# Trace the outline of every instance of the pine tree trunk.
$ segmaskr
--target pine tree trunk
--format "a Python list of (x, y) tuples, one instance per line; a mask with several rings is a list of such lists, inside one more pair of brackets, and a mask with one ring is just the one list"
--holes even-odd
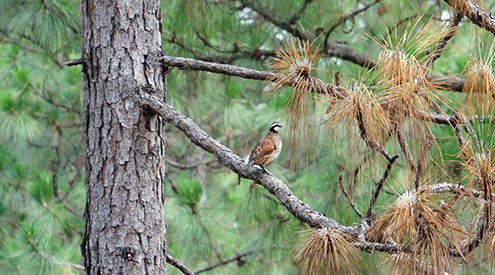
[(83, 71), (83, 83), (86, 124), (86, 192), (87, 198), (85, 214), (86, 226), (82, 249), (87, 274), (162, 274), (165, 269), (165, 223), (163, 217), (164, 140), (163, 123), (159, 117), (144, 111), (134, 104), (131, 95), (140, 89), (165, 96), (164, 70), (156, 61), (161, 52), (161, 18), (158, 0), (83, 0), (81, 14), (82, 42), (82, 56), (85, 60)]

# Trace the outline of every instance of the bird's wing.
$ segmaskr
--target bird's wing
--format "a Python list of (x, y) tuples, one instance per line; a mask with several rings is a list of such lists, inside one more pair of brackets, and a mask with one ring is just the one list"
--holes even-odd
[(256, 145), (250, 155), (249, 162), (251, 164), (263, 164), (265, 160), (265, 158), (269, 158), (275, 149), (275, 145), (272, 140), (268, 139), (263, 139)]

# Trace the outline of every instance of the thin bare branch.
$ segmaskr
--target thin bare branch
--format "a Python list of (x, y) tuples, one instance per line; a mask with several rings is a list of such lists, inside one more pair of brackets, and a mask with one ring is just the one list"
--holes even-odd
[(222, 53), (231, 53), (236, 52), (233, 50), (231, 51), (222, 49), (218, 47), (213, 45), (207, 38), (202, 35), (197, 31), (196, 32), (196, 36), (203, 44), (205, 46), (215, 51)]
[(391, 254), (396, 254), (400, 252), (409, 252), (410, 250), (411, 249), (401, 244), (391, 243), (386, 243), (364, 242), (354, 242), (353, 245), (358, 248), (371, 254), (375, 251), (385, 252)]
[(414, 173), (415, 177), (415, 182), (414, 186), (415, 190), (419, 181), (419, 175), (417, 175), (417, 168), (414, 162), (413, 156), (409, 148), (409, 146), (405, 137), (402, 129), (398, 123), (395, 123), (395, 129), (400, 147), (411, 170)]
[(357, 116), (356, 119), (358, 123), (358, 127), (361, 138), (365, 141), (369, 148), (376, 150), (379, 152), (390, 162), (392, 158), (391, 156), (379, 142), (375, 140), (370, 140), (369, 136), (368, 138), (367, 130), (364, 123), (362, 111), (358, 108)]
[(204, 45), (215, 51), (219, 53), (218, 55), (208, 54), (206, 55), (198, 52), (189, 46), (177, 39), (174, 33), (171, 37), (166, 40), (170, 43), (176, 45), (193, 55), (194, 58), (200, 60), (210, 62), (215, 62), (225, 64), (231, 64), (235, 61), (240, 59), (244, 59), (251, 58), (257, 60), (259, 60), (273, 56), (276, 54), (272, 51), (263, 50), (257, 47), (250, 49), (239, 49), (239, 48), (236, 42), (234, 42), (231, 50), (224, 49), (214, 46), (204, 37), (197, 33), (197, 37), (202, 41)]
[(464, 149), (467, 143), (465, 142), (462, 131), (463, 127), (467, 128), (466, 122), (464, 121), (459, 113), (456, 113), (454, 116), (458, 118), (458, 119), (454, 125), (453, 124), (455, 134), (457, 138), (459, 144), (460, 152), (466, 159), (466, 151), (465, 153)]
[(487, 231), (489, 227), (489, 221), (491, 213), (490, 208), (485, 203), (484, 211), (480, 216), (477, 223), (478, 225), (478, 233), (463, 247), (459, 250), (455, 248), (450, 248), (449, 251), (452, 256), (458, 257), (462, 257), (477, 248), (483, 241), (487, 235)]
[(363, 217), (362, 213), (358, 210), (353, 202), (352, 198), (349, 195), (345, 189), (345, 188), (343, 185), (343, 179), (342, 175), (339, 175), (339, 185), (342, 192), (346, 198), (349, 204), (358, 216), (362, 219)]
[(291, 20), (284, 21), (277, 18), (281, 17), (274, 14), (265, 7), (263, 7), (255, 1), (249, 0), (240, 0), (241, 4), (242, 4), (241, 8), (247, 7), (253, 10), (265, 20), (282, 29), (288, 32), (293, 35), (302, 39), (308, 39), (308, 35), (304, 33), (295, 27), (295, 22), (291, 22)]
[(461, 21), (464, 16), (462, 13), (458, 12), (454, 15), (454, 18), (449, 31), (438, 44), (435, 48), (435, 49), (431, 54), (425, 64), (425, 67), (429, 67), (434, 65), (434, 63), (442, 54), (444, 49), (448, 42), (454, 35), (457, 29), (457, 27)]
[(170, 174), (170, 173), (167, 168), (165, 171), (165, 176), (169, 182), (170, 185), (173, 192), (177, 195), (179, 194), (178, 188), (176, 183), (174, 179)]
[(246, 256), (254, 253), (254, 251), (250, 250), (242, 252), (241, 252), (234, 255), (228, 258), (220, 260), (220, 261), (214, 264), (209, 265), (205, 267), (195, 270), (194, 273), (197, 274), (204, 272), (209, 271), (218, 267), (228, 264), (232, 262), (242, 262), (242, 258)]
[(178, 269), (184, 274), (189, 275), (194, 275), (195, 273), (188, 268), (188, 267), (178, 260), (169, 254), (167, 252), (166, 257), (166, 262), (172, 265)]
[(81, 65), (85, 63), (85, 59), (81, 58), (76, 59), (70, 60), (65, 63), (65, 65), (70, 67), (71, 66)]
[(337, 22), (330, 26), (328, 30), (325, 32), (324, 43), (323, 43), (325, 51), (326, 53), (328, 43), (328, 39), (331, 33), (339, 26), (346, 22), (348, 19), (353, 18), (357, 15), (367, 10), (373, 6), (381, 1), (382, 0), (376, 0), (373, 2), (369, 2), (371, 3), (366, 4), (360, 8), (355, 10), (351, 12), (346, 12), (340, 15)]
[[(165, 56), (160, 60), (167, 66), (176, 67), (180, 69), (191, 70), (197, 70), (239, 77), (249, 79), (276, 82), (284, 76), (277, 74), (270, 72), (255, 70), (233, 65), (215, 63), (197, 60), (196, 59), (177, 57)], [(329, 94), (341, 98), (346, 93), (345, 89), (341, 88), (329, 83), (325, 83), (326, 90), (322, 90), (312, 91), (316, 93)], [(295, 86), (297, 82), (295, 81), (285, 83), (289, 86)]]
[(374, 206), (383, 187), (385, 182), (390, 174), (392, 166), (398, 157), (399, 159), (399, 155), (395, 154), (397, 155), (392, 156), (388, 161), (386, 168), (382, 177), (376, 184), (376, 188), (370, 201), (368, 209), (365, 218), (369, 225), (372, 219)]
[(427, 133), (425, 139), (426, 139), (420, 154), (416, 167), (417, 171), (417, 175), (415, 179), (416, 189), (417, 187), (417, 182), (419, 185), (419, 178), (426, 164), (426, 161), (429, 155), (429, 153), (432, 147), (434, 138), (432, 134), (431, 133)]
[(300, 17), (304, 12), (308, 5), (309, 4), (313, 2), (315, 0), (303, 0), (301, 6), (297, 12), (288, 20), (288, 24), (296, 24), (297, 20), (299, 20)]

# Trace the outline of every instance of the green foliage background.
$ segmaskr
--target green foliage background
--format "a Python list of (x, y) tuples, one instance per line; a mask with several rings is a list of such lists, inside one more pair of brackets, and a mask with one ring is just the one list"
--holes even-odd
[[(84, 228), (83, 211), (85, 202), (84, 179), (84, 123), (82, 113), (81, 76), (79, 67), (64, 67), (64, 61), (79, 57), (79, 0), (1, 0), (0, 8), (0, 274), (81, 274), (82, 259), (79, 247)], [(243, 251), (254, 252), (241, 260), (213, 270), (210, 274), (296, 274), (297, 270), (292, 261), (307, 227), (296, 220), (265, 190), (246, 180), (238, 187), (235, 175), (185, 139), (181, 133), (167, 124), (167, 171), (165, 213), (168, 251), (192, 269), (200, 268)], [(200, 72), (190, 72), (173, 69), (167, 78), (168, 87), (167, 101), (194, 120), (210, 134), (242, 156), (246, 156), (257, 141), (263, 137), (271, 121), (287, 122), (285, 108), (290, 89), (268, 95), (266, 83)], [(256, 50), (274, 51), (289, 35), (237, 1), (189, 0), (162, 1), (163, 47), (166, 53), (172, 56), (205, 57), (220, 61), (233, 56), (233, 64), (261, 70), (267, 70), (267, 57), (256, 58)], [(351, 176), (361, 160), (360, 156), (349, 155), (349, 148), (355, 146), (343, 134), (348, 129), (331, 129), (323, 123), (322, 106), (315, 106), (310, 113), (310, 125), (317, 136), (311, 158), (302, 164), (292, 162), (286, 146), (279, 160), (269, 170), (285, 182), (298, 197), (314, 208), (344, 224), (352, 224), (359, 221), (339, 190), (338, 175), (343, 174), (346, 183), (351, 182)], [(439, 20), (452, 13), (445, 4), (434, 1), (406, 1), (384, 0), (336, 28), (329, 39), (349, 44), (357, 51), (377, 57), (379, 49), (366, 35), (378, 36), (399, 21), (420, 14)], [(296, 26), (313, 32), (337, 23), (341, 13), (358, 9), (368, 2), (349, 0), (335, 1), (317, 0), (307, 6)], [(470, 52), (476, 49), (474, 27), (468, 22), (462, 24), (443, 57), (435, 65), (435, 73), (449, 75), (461, 74)], [(378, 160), (364, 168), (356, 179), (353, 194), (357, 207), (364, 213), (374, 184), (380, 177), (385, 162)], [(321, 69), (315, 75), (330, 83), (336, 71), (344, 79), (359, 79), (367, 70), (351, 63), (332, 57), (324, 57), (316, 66)], [(302, 0), (263, 0), (255, 1), (281, 21), (289, 20), (301, 7)], [(445, 162), (445, 169), (454, 171), (458, 147), (449, 127), (434, 128), (435, 135), (443, 138), (438, 140)], [(383, 274), (386, 269), (378, 253), (371, 255), (362, 252), (357, 272), (361, 274)], [(401, 174), (394, 172), (386, 185), (387, 190), (402, 191)], [(396, 196), (385, 193), (380, 197), (379, 206), (393, 201)], [(168, 272), (179, 275), (178, 270), (169, 265)], [(185, 170), (177, 165), (199, 164)], [(481, 264), (476, 272), (485, 270)]]

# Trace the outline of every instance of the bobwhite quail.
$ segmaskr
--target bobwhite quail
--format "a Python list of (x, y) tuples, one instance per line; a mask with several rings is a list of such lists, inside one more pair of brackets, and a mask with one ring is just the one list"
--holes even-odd
[[(267, 134), (254, 148), (251, 153), (249, 157), (248, 165), (258, 165), (262, 168), (264, 172), (270, 174), (265, 168), (273, 163), (278, 157), (281, 151), (282, 147), (282, 141), (279, 134), (278, 129), (284, 127), (278, 122), (273, 122), (270, 126)], [(238, 184), (240, 184), (240, 175), (238, 179)]]

